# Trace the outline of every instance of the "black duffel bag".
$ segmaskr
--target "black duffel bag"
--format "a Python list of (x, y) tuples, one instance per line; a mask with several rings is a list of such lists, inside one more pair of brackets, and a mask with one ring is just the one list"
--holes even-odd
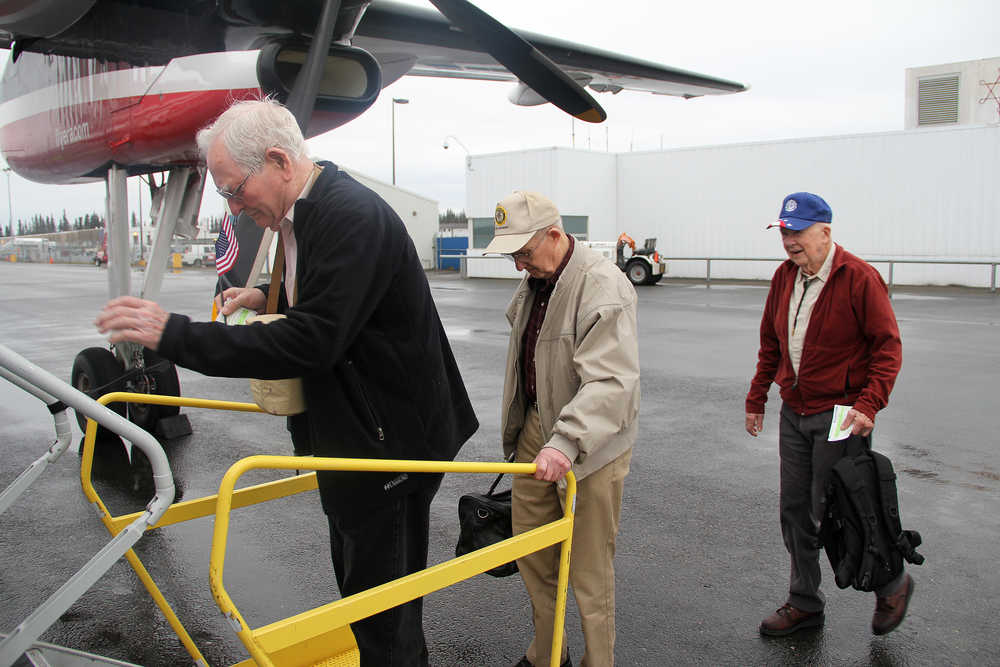
[[(458, 510), (460, 527), (460, 534), (455, 550), (455, 556), (461, 556), (512, 537), (511, 500), (511, 489), (494, 494), (495, 489), (503, 475), (502, 472), (495, 480), (486, 494), (467, 494), (460, 497)], [(506, 577), (519, 572), (515, 560), (487, 571), (485, 573), (495, 577)]]
[(820, 527), (819, 536), (834, 572), (837, 586), (843, 589), (849, 586), (864, 592), (876, 591), (895, 579), (904, 570), (904, 561), (918, 565), (924, 563), (924, 557), (915, 549), (923, 543), (919, 531), (902, 530), (897, 496), (896, 477), (890, 459), (872, 449), (868, 440), (864, 451), (855, 457), (844, 457), (834, 465), (826, 492), (826, 511)]

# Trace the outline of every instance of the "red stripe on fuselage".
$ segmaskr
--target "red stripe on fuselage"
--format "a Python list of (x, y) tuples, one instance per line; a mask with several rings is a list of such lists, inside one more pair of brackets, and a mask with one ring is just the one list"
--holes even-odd
[[(209, 124), (234, 101), (260, 97), (260, 89), (241, 89), (174, 93), (115, 99), (69, 105), (28, 117), (0, 127), (0, 141), (6, 161), (15, 172), (28, 179), (43, 183), (63, 183), (80, 182), (112, 162), (124, 166), (142, 166), (154, 171), (199, 161), (194, 135), (199, 129)], [(314, 136), (347, 123), (358, 115), (317, 111), (309, 121), (309, 136)]]

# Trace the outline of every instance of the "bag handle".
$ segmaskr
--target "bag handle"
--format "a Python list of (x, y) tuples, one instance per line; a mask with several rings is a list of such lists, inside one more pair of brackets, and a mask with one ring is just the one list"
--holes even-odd
[[(486, 495), (492, 495), (495, 489), (499, 483), (501, 479), (506, 473), (502, 472), (495, 478)], [(504, 461), (508, 463), (513, 463), (516, 456), (516, 450), (509, 454), (511, 455)]]
[(265, 314), (271, 314), (276, 313), (280, 287), (280, 278), (284, 269), (284, 244), (279, 234), (274, 264), (272, 268), (271, 277), (266, 306), (265, 310)]

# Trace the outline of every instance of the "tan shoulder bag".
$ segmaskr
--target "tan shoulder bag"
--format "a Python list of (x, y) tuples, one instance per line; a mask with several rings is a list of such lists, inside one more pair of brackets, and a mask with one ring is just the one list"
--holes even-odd
[[(292, 378), (272, 380), (252, 379), (250, 383), (255, 402), (265, 411), (274, 415), (295, 415), (306, 411), (306, 406), (301, 378)], [(284, 266), (284, 244), (279, 235), (275, 261), (273, 267), (265, 312), (247, 319), (247, 324), (258, 322), (266, 324), (285, 317), (285, 315), (275, 313), (281, 286), (280, 281)]]

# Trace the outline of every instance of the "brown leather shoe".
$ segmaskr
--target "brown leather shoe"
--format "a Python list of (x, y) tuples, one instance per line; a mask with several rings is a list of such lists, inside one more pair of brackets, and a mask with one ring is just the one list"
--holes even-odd
[(895, 629), (904, 619), (910, 598), (916, 585), (910, 576), (906, 574), (903, 582), (896, 593), (883, 597), (877, 597), (875, 610), (872, 619), (872, 632), (877, 635), (884, 635)]
[(772, 636), (785, 636), (805, 628), (823, 626), (825, 619), (824, 612), (806, 612), (786, 603), (775, 612), (762, 621), (758, 631), (763, 635)]

